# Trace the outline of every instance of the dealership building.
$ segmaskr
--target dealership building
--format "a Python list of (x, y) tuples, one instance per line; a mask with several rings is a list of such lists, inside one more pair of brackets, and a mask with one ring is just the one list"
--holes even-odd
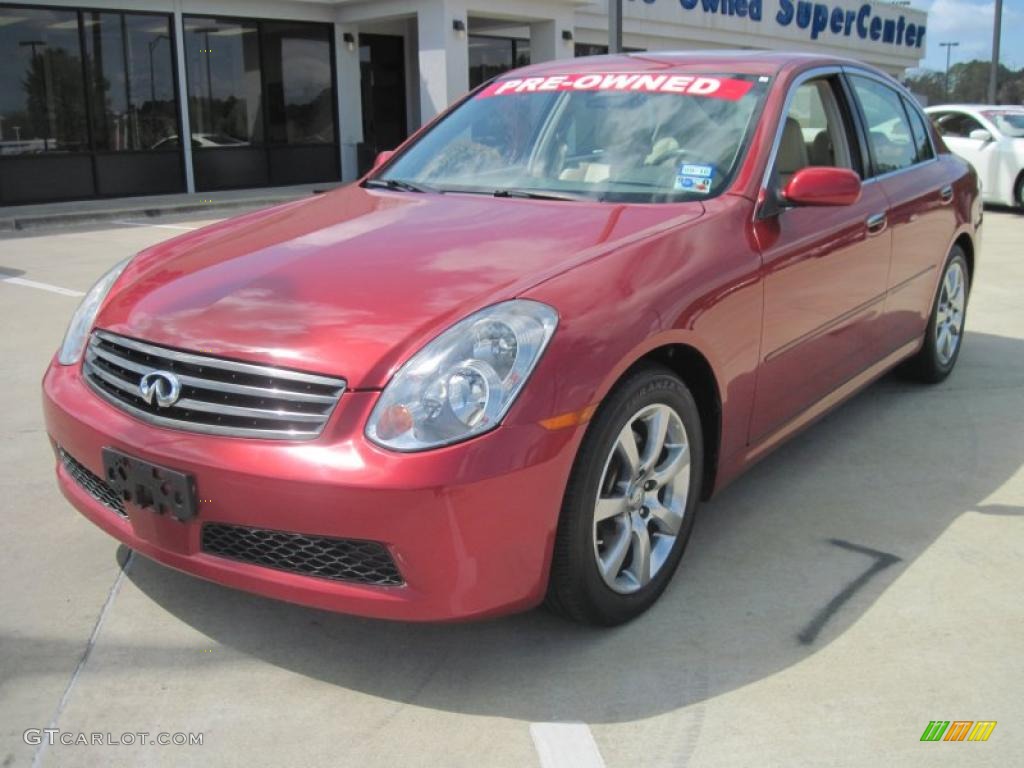
[[(379, 150), (389, 149), (472, 87), (517, 65), (607, 52), (607, 0), (181, 0), (92, 0), (87, 6), (73, 3), (0, 3), (0, 205), (332, 182), (357, 178)], [(899, 77), (924, 56), (927, 14), (901, 5), (843, 0), (623, 0), (623, 47), (630, 51), (701, 49), (767, 49), (817, 52), (858, 58)]]

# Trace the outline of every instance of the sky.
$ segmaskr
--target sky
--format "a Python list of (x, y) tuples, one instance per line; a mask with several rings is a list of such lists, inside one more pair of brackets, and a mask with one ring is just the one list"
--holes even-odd
[[(951, 63), (976, 59), (988, 60), (991, 56), (994, 7), (994, 0), (912, 0), (912, 6), (929, 12), (926, 39), (927, 53), (921, 64), (923, 68), (944, 71), (947, 51), (938, 44), (947, 41), (959, 42), (959, 46), (952, 48)], [(1003, 0), (1003, 10), (1000, 60), (1003, 65), (1015, 69), (1024, 68), (1024, 0)]]

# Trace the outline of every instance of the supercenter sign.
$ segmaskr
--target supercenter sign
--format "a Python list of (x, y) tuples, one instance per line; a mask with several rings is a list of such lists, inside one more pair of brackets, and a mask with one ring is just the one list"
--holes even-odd
[(910, 18), (902, 13), (895, 15), (897, 8), (893, 6), (883, 6), (885, 13), (880, 15), (879, 8), (869, 3), (826, 3), (809, 0), (629, 0), (631, 2), (648, 6), (676, 4), (685, 12), (747, 20), (751, 22), (771, 24), (786, 30), (802, 30), (810, 40), (823, 40), (828, 37), (855, 39), (876, 44), (919, 49), (923, 47), (927, 27), (911, 19), (922, 17), (919, 13)]

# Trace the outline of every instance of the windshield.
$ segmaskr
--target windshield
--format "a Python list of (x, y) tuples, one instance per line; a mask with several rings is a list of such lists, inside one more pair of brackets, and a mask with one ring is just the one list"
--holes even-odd
[(1015, 138), (1024, 138), (1024, 112), (1020, 111), (987, 111), (982, 114), (994, 123), (1000, 132), (1007, 136)]
[(769, 78), (740, 75), (587, 74), (503, 79), (495, 81), (460, 106), (391, 163), (376, 179), (444, 192), (512, 193), (621, 202), (672, 202), (713, 197), (726, 189), (737, 167), (755, 113)]

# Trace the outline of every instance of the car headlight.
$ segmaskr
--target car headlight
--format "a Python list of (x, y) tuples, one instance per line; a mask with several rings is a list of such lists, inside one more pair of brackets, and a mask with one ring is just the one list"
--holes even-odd
[(87, 293), (73, 315), (70, 322), (58, 354), (58, 362), (63, 365), (71, 365), (77, 363), (81, 357), (89, 333), (99, 310), (109, 291), (132, 258), (128, 258), (118, 263), (99, 279)]
[(557, 312), (547, 305), (528, 300), (512, 300), (486, 308), (458, 322), (426, 345), (401, 367), (384, 390), (367, 423), (366, 434), (369, 439), (386, 448), (408, 452), (425, 450), (457, 442), (485, 432), (497, 426), (518, 395), (554, 333), (558, 322)]

